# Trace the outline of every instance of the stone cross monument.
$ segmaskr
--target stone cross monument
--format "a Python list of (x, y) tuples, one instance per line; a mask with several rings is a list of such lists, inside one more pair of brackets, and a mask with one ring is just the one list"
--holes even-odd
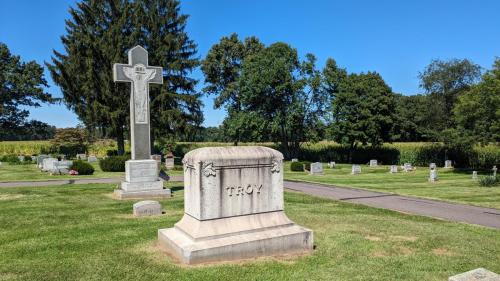
[(143, 198), (166, 197), (170, 197), (170, 190), (163, 188), (163, 183), (158, 177), (158, 166), (155, 160), (151, 159), (149, 93), (149, 83), (162, 84), (163, 82), (162, 67), (148, 66), (148, 53), (142, 46), (136, 46), (128, 51), (128, 58), (129, 64), (123, 64), (115, 63), (113, 67), (113, 76), (114, 82), (124, 82), (131, 83), (130, 106), (131, 149), (132, 159), (126, 162), (126, 181), (121, 183), (121, 188), (115, 191), (115, 195), (119, 198)]

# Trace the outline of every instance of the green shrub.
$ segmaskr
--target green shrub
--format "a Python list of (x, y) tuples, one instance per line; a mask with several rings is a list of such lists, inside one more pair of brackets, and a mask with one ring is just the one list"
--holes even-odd
[(31, 156), (25, 156), (24, 158), (24, 162), (30, 164), (34, 161), (33, 160)]
[(77, 171), (79, 175), (91, 175), (93, 174), (95, 170), (93, 166), (90, 163), (79, 160), (78, 161), (74, 161), (72, 167), (71, 165), (71, 170), (73, 170)]
[(497, 177), (491, 176), (487, 176), (485, 177), (481, 177), (479, 180), (479, 185), (481, 186), (488, 187), (496, 185), (499, 183), (499, 178)]
[(8, 154), (10, 155), (5, 155), (1, 157), (0, 156), (0, 161), (2, 162), (6, 162), (12, 164), (19, 164), (21, 162), (18, 157), (17, 155), (13, 154)]
[(304, 163), (300, 162), (291, 162), (291, 166), (290, 167), (291, 171), (303, 172), (304, 170)]
[(102, 170), (106, 172), (124, 172), (125, 170), (125, 162), (130, 159), (130, 155), (124, 155), (120, 156), (111, 156), (106, 158), (99, 161), (99, 165)]

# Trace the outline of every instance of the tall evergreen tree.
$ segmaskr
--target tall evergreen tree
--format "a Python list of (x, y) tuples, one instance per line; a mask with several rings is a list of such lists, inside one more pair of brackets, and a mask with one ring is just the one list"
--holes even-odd
[(184, 30), (187, 16), (179, 14), (179, 4), (177, 0), (138, 1), (116, 0), (83, 0), (74, 8), (70, 9), (71, 19), (66, 22), (68, 34), (61, 38), (65, 49), (64, 53), (54, 51), (53, 63), (48, 65), (53, 79), (62, 89), (65, 104), (78, 115), (79, 119), (90, 129), (108, 131), (100, 134), (116, 136), (120, 154), (124, 151), (124, 135), (129, 125), (129, 87), (121, 83), (114, 83), (112, 77), (112, 64), (118, 62), (127, 62), (126, 51), (137, 44), (143, 45), (150, 52), (150, 64), (164, 67), (164, 84), (160, 86), (151, 86), (150, 95), (152, 137), (167, 133), (185, 133), (202, 122), (199, 97), (194, 92), (194, 86), (196, 82), (188, 77), (189, 71), (199, 63), (193, 57), (196, 51), (196, 46), (187, 36)]
[(43, 75), (43, 67), (34, 61), (27, 62), (23, 62), (19, 56), (11, 54), (6, 44), (0, 42), (0, 141), (8, 137), (6, 136), (11, 136), (19, 129), (28, 126), (33, 123), (26, 123), (26, 119), (29, 115), (29, 111), (20, 107), (25, 106), (39, 107), (41, 103), (54, 101), (51, 95), (45, 91), (44, 87), (48, 86)]

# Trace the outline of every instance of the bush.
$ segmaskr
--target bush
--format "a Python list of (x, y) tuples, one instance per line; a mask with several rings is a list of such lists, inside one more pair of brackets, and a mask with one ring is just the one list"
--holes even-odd
[(99, 165), (102, 170), (106, 172), (124, 172), (125, 170), (125, 162), (130, 159), (130, 155), (124, 155), (120, 156), (111, 156), (106, 158), (99, 161)]
[(19, 156), (12, 154), (8, 154), (10, 155), (5, 155), (1, 157), (0, 156), (0, 161), (2, 162), (6, 162), (12, 164), (19, 164), (21, 162), (18, 157)]
[(33, 160), (31, 156), (25, 156), (24, 158), (24, 162), (30, 164), (31, 164)]
[(93, 166), (90, 163), (79, 160), (78, 161), (74, 161), (72, 167), (71, 165), (71, 170), (73, 170), (77, 171), (79, 175), (91, 175), (93, 174), (95, 170)]
[(300, 162), (291, 162), (291, 166), (290, 167), (291, 171), (303, 172), (304, 170), (304, 163)]
[(485, 177), (481, 177), (479, 180), (479, 185), (481, 186), (488, 187), (496, 185), (499, 183), (499, 178), (497, 177), (491, 176), (487, 176)]

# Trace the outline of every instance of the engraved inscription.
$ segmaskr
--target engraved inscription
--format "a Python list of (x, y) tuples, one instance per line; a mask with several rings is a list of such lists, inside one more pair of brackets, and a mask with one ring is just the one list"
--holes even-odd
[(251, 195), (254, 193), (259, 195), (263, 186), (261, 183), (260, 185), (254, 184), (247, 184), (249, 185), (239, 186), (230, 186), (226, 187), (226, 190), (228, 194), (228, 196), (238, 196)]

